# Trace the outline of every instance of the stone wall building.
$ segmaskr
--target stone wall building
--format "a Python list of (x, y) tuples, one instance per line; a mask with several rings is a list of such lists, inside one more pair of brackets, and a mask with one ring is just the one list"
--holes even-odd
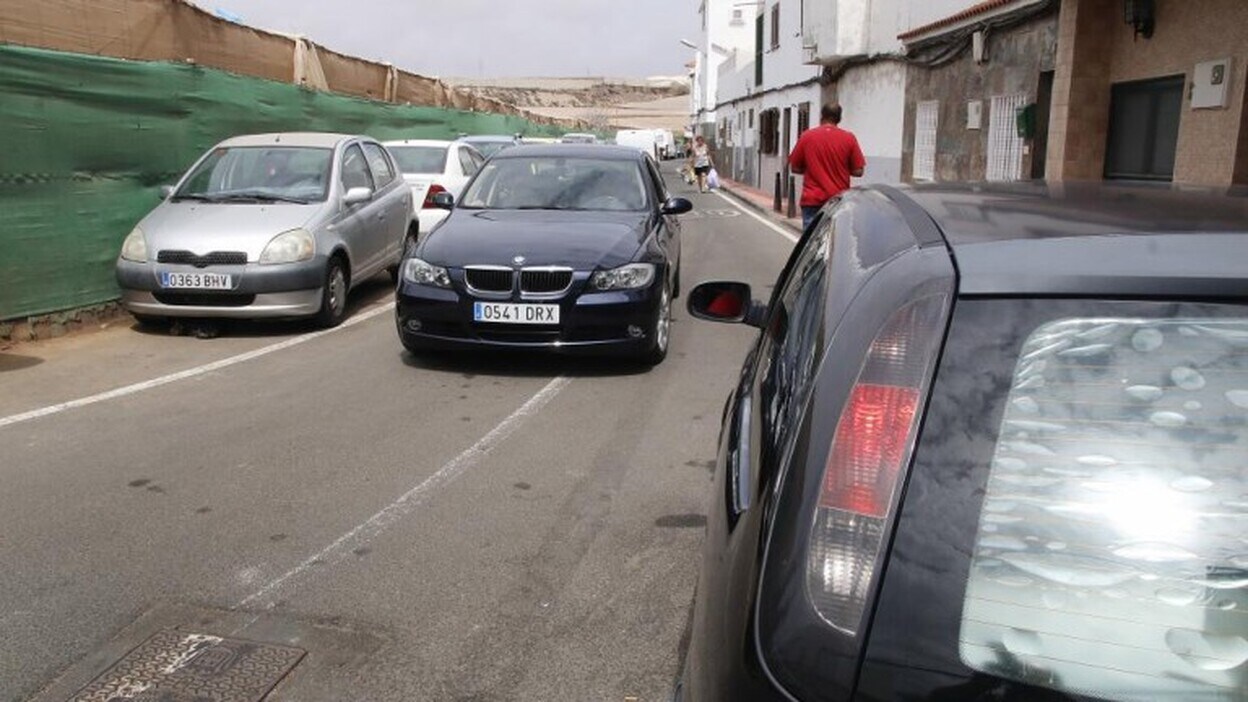
[(902, 179), (917, 181), (1102, 180), (1162, 181), (1184, 185), (1221, 187), (1248, 184), (1248, 125), (1245, 90), (1248, 61), (1248, 3), (1243, 0), (990, 0), (902, 34), (908, 60), (902, 162)]
[[(1058, 7), (1057, 1), (1025, 1), (983, 3), (958, 14), (902, 34), (911, 63), (908, 69), (902, 141), (902, 172), (904, 179), (918, 181), (1012, 181), (1044, 176), (1046, 122), (1057, 53)], [(1020, 108), (1028, 115), (1020, 126), (1018, 115)]]

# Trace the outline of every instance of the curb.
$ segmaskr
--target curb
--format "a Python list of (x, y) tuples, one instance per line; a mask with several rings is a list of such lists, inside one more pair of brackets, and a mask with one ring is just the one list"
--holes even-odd
[(62, 337), (74, 332), (95, 328), (129, 316), (117, 300), (104, 303), (74, 308), (54, 313), (0, 321), (0, 348), (7, 348), (18, 343), (39, 341)]

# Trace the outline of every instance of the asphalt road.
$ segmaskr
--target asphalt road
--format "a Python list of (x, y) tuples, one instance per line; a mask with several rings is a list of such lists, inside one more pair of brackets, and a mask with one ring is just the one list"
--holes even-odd
[[(403, 353), (394, 332), (389, 287), (382, 278), (356, 294), (349, 324), (325, 334), (299, 324), (235, 324), (211, 341), (142, 331), (124, 323), (85, 336), (21, 346), (0, 360), (0, 700), (65, 700), (149, 635), (167, 628), (300, 647), (308, 652), (268, 700), (665, 700), (675, 676), (696, 576), (720, 411), (754, 333), (746, 327), (693, 322), (679, 302), (668, 360), (650, 371), (611, 362), (507, 355), (418, 359)], [(711, 278), (744, 279), (766, 294), (793, 243), (717, 194), (698, 195), (672, 177), (673, 188), (696, 202), (684, 225), (684, 285)]]

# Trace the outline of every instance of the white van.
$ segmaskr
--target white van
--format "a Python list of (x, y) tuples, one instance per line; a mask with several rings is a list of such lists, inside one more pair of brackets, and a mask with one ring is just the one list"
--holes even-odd
[(650, 154), (657, 160), (662, 158), (662, 153), (658, 136), (658, 130), (646, 129), (632, 129), (618, 131), (614, 143), (623, 146), (630, 146)]

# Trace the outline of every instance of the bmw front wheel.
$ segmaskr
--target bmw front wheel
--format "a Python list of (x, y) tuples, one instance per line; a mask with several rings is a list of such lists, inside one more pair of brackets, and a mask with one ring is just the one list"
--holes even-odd
[(672, 314), (672, 298), (669, 284), (665, 284), (661, 292), (660, 301), (650, 335), (652, 342), (648, 350), (643, 353), (642, 358), (643, 362), (652, 366), (661, 363), (666, 357), (670, 341)]

